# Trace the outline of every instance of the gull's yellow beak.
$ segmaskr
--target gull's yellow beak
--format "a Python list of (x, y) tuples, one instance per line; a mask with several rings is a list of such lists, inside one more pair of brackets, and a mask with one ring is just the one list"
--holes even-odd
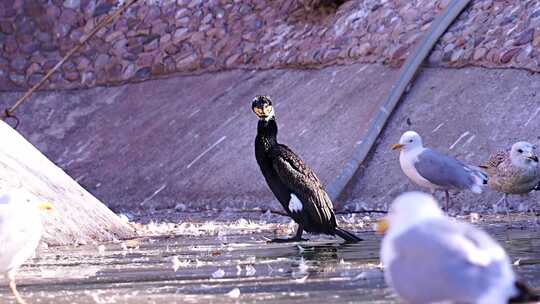
[(385, 234), (389, 227), (389, 222), (387, 218), (382, 218), (377, 222), (376, 227), (377, 233), (383, 235)]
[(400, 150), (405, 146), (402, 144), (398, 144), (400, 143), (392, 145), (391, 149), (394, 150)]
[(533, 161), (538, 162), (539, 160), (537, 156), (533, 155), (529, 156), (527, 158)]
[(55, 209), (52, 203), (48, 202), (43, 202), (39, 204), (38, 203), (38, 208), (42, 210), (49, 211), (53, 211)]

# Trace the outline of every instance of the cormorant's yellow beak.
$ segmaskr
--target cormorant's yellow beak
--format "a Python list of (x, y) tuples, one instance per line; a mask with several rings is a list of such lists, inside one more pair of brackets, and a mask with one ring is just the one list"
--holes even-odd
[(53, 211), (55, 209), (52, 203), (48, 202), (43, 202), (39, 204), (38, 203), (38, 208), (46, 211)]
[(377, 233), (383, 235), (385, 234), (389, 227), (389, 222), (387, 218), (382, 218), (377, 222), (376, 227)]
[(394, 150), (400, 150), (405, 146), (402, 144), (398, 144), (400, 143), (392, 145), (391, 149)]
[(262, 108), (257, 106), (252, 108), (253, 112), (257, 115), (256, 116), (262, 119), (265, 119), (272, 115), (273, 115), (273, 106), (271, 105), (265, 104)]
[(251, 109), (253, 110), (253, 111), (256, 115), (257, 116), (259, 117), (264, 116), (264, 110), (258, 107), (255, 107)]

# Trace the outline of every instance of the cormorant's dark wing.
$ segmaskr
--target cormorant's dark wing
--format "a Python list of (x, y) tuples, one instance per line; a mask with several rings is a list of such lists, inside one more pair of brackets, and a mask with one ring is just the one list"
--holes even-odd
[(335, 225), (335, 219), (333, 215), (333, 205), (321, 182), (312, 170), (292, 151), (286, 145), (278, 145), (271, 150), (269, 155), (272, 160), (273, 167), (283, 184), (287, 186), (302, 202), (303, 206), (303, 210), (307, 211), (312, 219), (316, 222), (322, 225), (328, 225), (329, 221), (334, 221), (333, 225)]

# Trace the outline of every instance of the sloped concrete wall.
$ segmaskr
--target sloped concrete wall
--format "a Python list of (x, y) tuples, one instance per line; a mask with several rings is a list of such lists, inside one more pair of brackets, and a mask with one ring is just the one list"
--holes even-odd
[(0, 192), (5, 193), (21, 188), (32, 193), (42, 200), (52, 202), (56, 209), (53, 213), (43, 216), (44, 234), (43, 239), (46, 243), (54, 245), (88, 243), (126, 238), (135, 236), (132, 228), (122, 221), (104, 205), (80, 186), (63, 171), (50, 161), (18, 133), (6, 124), (0, 121), (0, 138), (2, 138), (2, 145), (0, 145)]
[[(352, 65), (315, 70), (234, 71), (152, 81), (132, 85), (67, 92), (40, 92), (21, 108), (21, 132), (87, 189), (116, 211), (144, 210), (171, 208), (180, 203), (195, 207), (258, 206), (274, 206), (275, 200), (265, 184), (254, 157), (254, 140), (258, 121), (251, 111), (251, 99), (258, 94), (269, 94), (274, 100), (280, 129), (279, 140), (297, 151), (318, 174), (325, 183), (330, 183), (351, 155), (391, 86), (396, 71), (379, 66)], [(19, 94), (3, 94), (1, 100), (14, 100)]]
[[(215, 208), (255, 206), (280, 208), (265, 184), (254, 159), (253, 142), (256, 131), (256, 119), (249, 109), (254, 94), (269, 94), (274, 98), (280, 127), (279, 139), (297, 151), (318, 174), (326, 185), (331, 183), (358, 145), (397, 76), (397, 70), (382, 66), (358, 64), (317, 70), (234, 71), (196, 76), (179, 77), (109, 88), (96, 88), (82, 91), (40, 92), (17, 112), (22, 120), (21, 132), (51, 159), (115, 211), (170, 209), (181, 203), (190, 208), (206, 207)], [(388, 149), (405, 130), (414, 129), (424, 136), (426, 144), (447, 152), (471, 164), (479, 164), (492, 152), (509, 146), (520, 139), (538, 143), (537, 131), (540, 126), (540, 76), (517, 70), (493, 70), (481, 68), (449, 69), (424, 69), (413, 87), (394, 114), (373, 151), (336, 205), (358, 204), (365, 207), (383, 209), (398, 194), (406, 190), (419, 189), (406, 179), (399, 167), (398, 154)], [(456, 211), (489, 211), (500, 196), (488, 190), (482, 195), (461, 193), (454, 196)], [(535, 206), (535, 194), (529, 199), (512, 200), (515, 207)], [(21, 94), (3, 93), (0, 97), (4, 102), (16, 99)]]

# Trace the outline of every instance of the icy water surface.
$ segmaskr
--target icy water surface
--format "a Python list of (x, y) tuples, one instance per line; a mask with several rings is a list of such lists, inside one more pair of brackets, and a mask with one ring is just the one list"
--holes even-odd
[[(265, 233), (258, 232), (250, 234), (237, 234), (222, 236), (164, 236), (143, 238), (98, 246), (56, 247), (42, 250), (39, 256), (23, 267), (19, 276), (20, 291), (29, 303), (331, 303), (397, 303), (384, 281), (382, 272), (378, 266), (378, 257), (380, 238), (371, 232), (358, 233), (366, 241), (352, 245), (344, 245), (335, 240), (316, 237), (311, 241), (299, 244), (267, 244), (264, 240)], [(490, 226), (486, 229), (501, 241), (516, 264), (515, 269), (523, 279), (536, 288), (540, 287), (540, 237), (538, 229), (514, 230), (507, 232), (502, 226)], [(0, 288), (0, 303), (10, 303), (13, 299), (3, 284)]]

